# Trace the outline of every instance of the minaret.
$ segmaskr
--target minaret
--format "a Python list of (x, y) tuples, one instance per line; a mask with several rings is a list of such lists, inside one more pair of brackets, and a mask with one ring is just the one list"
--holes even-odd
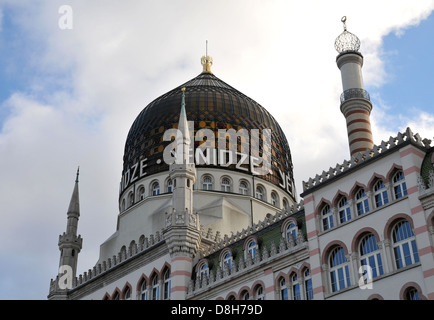
[(82, 239), (80, 235), (77, 236), (78, 222), (80, 214), (78, 178), (79, 178), (79, 167), (77, 170), (75, 184), (69, 206), (67, 213), (67, 223), (66, 232), (59, 236), (59, 240), (58, 245), (61, 252), (59, 267), (64, 266), (70, 266), (73, 272), (72, 277), (75, 278), (76, 274), (77, 267), (78, 255), (82, 247)]
[(172, 202), (172, 212), (166, 213), (165, 222), (165, 228), (163, 228), (163, 235), (167, 244), (171, 258), (171, 299), (178, 300), (184, 300), (186, 297), (190, 280), (194, 260), (197, 255), (201, 240), (201, 233), (198, 213), (193, 212), (193, 185), (196, 179), (196, 170), (194, 161), (190, 161), (190, 136), (185, 108), (185, 88), (182, 88), (182, 97), (180, 114), (178, 128), (178, 132), (176, 138), (176, 159), (174, 163), (170, 165), (169, 171), (169, 175), (172, 180), (173, 187)]
[(344, 16), (341, 20), (344, 26), (344, 31), (335, 39), (335, 48), (339, 53), (335, 61), (341, 72), (343, 91), (340, 100), (341, 104), (340, 109), (346, 119), (348, 138), (351, 157), (359, 152), (363, 152), (367, 149), (372, 149), (374, 145), (370, 121), (370, 115), (372, 108), (369, 93), (364, 88), (362, 75), (363, 57), (359, 51), (360, 47), (360, 40), (353, 34), (347, 31), (346, 24), (346, 17)]
[(59, 273), (55, 280), (51, 280), (50, 287), (49, 299), (67, 299), (67, 290), (72, 288), (73, 282), (76, 277), (78, 257), (78, 255), (82, 247), (82, 239), (80, 235), (77, 236), (78, 222), (80, 214), (78, 178), (79, 178), (79, 167), (77, 170), (75, 183), (67, 214), (67, 221), (66, 232), (59, 236), (58, 246), (60, 251), (59, 269)]

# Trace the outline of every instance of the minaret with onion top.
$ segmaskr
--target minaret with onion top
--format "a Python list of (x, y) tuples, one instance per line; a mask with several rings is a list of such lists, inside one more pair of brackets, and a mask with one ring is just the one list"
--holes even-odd
[(359, 52), (360, 46), (360, 41), (357, 36), (348, 31), (346, 27), (346, 17), (344, 16), (341, 20), (344, 26), (344, 31), (335, 39), (335, 48), (339, 53), (335, 61), (341, 72), (343, 91), (340, 98), (340, 109), (346, 120), (349, 146), (351, 157), (360, 152), (372, 149), (374, 146), (370, 120), (370, 115), (372, 108), (369, 93), (364, 89), (362, 73), (361, 69), (363, 65), (363, 55)]

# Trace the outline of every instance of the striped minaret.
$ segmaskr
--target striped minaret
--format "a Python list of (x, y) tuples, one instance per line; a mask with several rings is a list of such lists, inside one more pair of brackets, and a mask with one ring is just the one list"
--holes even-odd
[(360, 45), (360, 40), (353, 34), (347, 31), (346, 26), (346, 17), (343, 17), (344, 31), (337, 38), (335, 42), (335, 47), (339, 54), (335, 60), (341, 72), (343, 91), (340, 100), (340, 108), (346, 120), (349, 145), (351, 157), (359, 152), (363, 152), (367, 149), (372, 149), (374, 145), (370, 121), (370, 113), (372, 109), (369, 94), (364, 88), (362, 75), (363, 57), (359, 51)]

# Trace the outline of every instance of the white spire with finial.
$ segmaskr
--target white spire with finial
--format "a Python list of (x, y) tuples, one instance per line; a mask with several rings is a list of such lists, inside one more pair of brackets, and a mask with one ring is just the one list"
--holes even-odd
[(185, 92), (186, 88), (184, 86), (181, 90), (182, 92), (181, 109), (179, 119), (178, 127), (178, 131), (176, 137), (176, 146), (177, 144), (175, 162), (178, 164), (189, 163), (190, 136), (187, 117), (185, 107)]

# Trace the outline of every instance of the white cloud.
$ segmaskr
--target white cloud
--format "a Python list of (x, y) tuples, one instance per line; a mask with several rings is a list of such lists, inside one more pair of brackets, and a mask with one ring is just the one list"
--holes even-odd
[[(35, 256), (28, 244), (32, 232), (38, 236), (37, 242), (46, 259), (40, 266), (46, 286), (29, 297), (43, 299), (48, 290), (49, 278), (55, 275), (58, 257), (57, 236), (64, 231), (66, 223), (65, 215), (72, 190), (76, 166), (81, 165), (80, 187), (81, 211), (79, 230), (84, 239), (84, 249), (80, 254), (79, 273), (96, 263), (99, 245), (116, 229), (118, 183), (121, 175), (123, 148), (129, 128), (140, 111), (155, 98), (200, 73), (200, 57), (205, 53), (205, 40), (209, 40), (209, 53), (214, 59), (213, 71), (220, 78), (260, 103), (279, 121), (290, 143), (298, 192), (302, 192), (301, 182), (349, 157), (345, 121), (339, 110), (340, 74), (335, 62), (334, 40), (342, 30), (340, 18), (346, 14), (348, 30), (360, 36), (365, 63), (363, 68), (365, 84), (378, 87), (388, 81), (382, 58), (382, 37), (391, 32), (399, 32), (427, 17), (434, 8), (433, 1), (287, 1), (224, 1), (214, 2), (192, 1), (127, 1), (77, 1), (69, 2), (73, 10), (74, 30), (58, 29), (58, 8), (65, 1), (35, 2), (7, 2), (15, 16), (14, 21), (23, 31), (27, 45), (30, 87), (12, 95), (1, 107), (12, 110), (0, 133), (1, 168), (5, 168), (0, 201), (8, 216), (1, 228), (1, 240), (14, 239), (14, 244), (3, 250), (9, 254), (20, 247), (22, 257)], [(416, 132), (419, 128), (432, 137), (432, 115), (420, 111), (420, 116), (406, 121)], [(388, 138), (390, 132), (373, 119), (374, 137)], [(382, 108), (373, 109), (381, 115)]]

